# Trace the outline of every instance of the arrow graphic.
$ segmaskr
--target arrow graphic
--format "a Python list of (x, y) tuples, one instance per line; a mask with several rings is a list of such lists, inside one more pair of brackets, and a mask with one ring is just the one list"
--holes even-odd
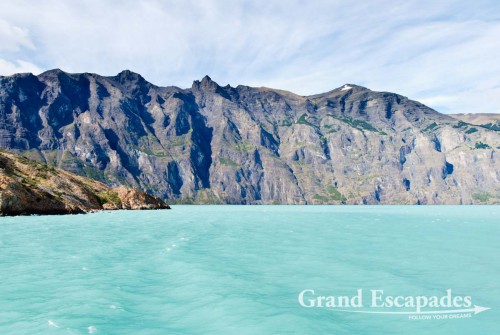
[(410, 315), (434, 314), (442, 314), (465, 313), (469, 313), (473, 312), (475, 316), (476, 315), (491, 308), (474, 305), (474, 308), (467, 309), (451, 310), (424, 311), (372, 311), (350, 310), (346, 310), (342, 309), (342, 310), (332, 308), (331, 310), (341, 312), (355, 313), (376, 314), (387, 314)]

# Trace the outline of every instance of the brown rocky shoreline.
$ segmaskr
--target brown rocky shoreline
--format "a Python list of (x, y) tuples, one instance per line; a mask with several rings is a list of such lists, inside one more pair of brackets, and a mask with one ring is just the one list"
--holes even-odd
[(121, 186), (113, 188), (94, 180), (76, 175), (63, 170), (33, 161), (3, 150), (0, 153), (0, 216), (66, 214), (77, 214), (93, 212), (101, 210), (139, 210), (170, 209), (169, 205), (159, 198), (142, 191)]

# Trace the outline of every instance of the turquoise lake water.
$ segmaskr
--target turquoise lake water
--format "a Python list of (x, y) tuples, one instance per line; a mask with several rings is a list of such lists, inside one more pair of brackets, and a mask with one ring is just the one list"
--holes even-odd
[[(178, 206), (169, 211), (134, 211), (102, 212), (88, 215), (0, 218), (0, 335), (66, 334), (237, 334), (500, 334), (500, 206)], [(371, 289), (384, 290), (384, 295), (445, 295), (447, 289), (452, 289), (453, 295), (471, 296), (473, 303), (491, 309), (469, 317), (439, 320), (409, 320), (408, 315), (351, 313), (324, 308), (305, 308), (298, 303), (298, 294), (307, 288), (323, 295), (355, 295), (358, 288), (368, 295)]]

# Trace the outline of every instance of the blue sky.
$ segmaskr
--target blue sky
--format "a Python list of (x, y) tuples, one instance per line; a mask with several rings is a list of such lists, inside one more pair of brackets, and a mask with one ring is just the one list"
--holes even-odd
[(396, 92), (422, 102), (444, 113), (500, 113), (500, 0), (452, 1), (299, 1), (291, 0), (271, 1), (206, 0), (162, 1), (153, 0), (141, 1), (20, 1), (0, 2), (0, 76), (19, 72), (32, 72), (36, 74), (55, 67), (70, 72), (93, 72), (111, 76), (125, 69), (137, 71), (154, 84), (190, 87), (193, 80), (209, 75), (220, 84), (265, 86), (289, 90), (304, 95), (324, 92), (350, 82), (376, 90)]

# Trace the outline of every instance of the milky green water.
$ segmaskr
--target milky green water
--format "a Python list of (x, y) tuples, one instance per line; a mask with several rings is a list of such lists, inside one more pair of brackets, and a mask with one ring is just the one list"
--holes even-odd
[[(442, 206), (427, 207), (365, 206), (176, 206), (170, 211), (135, 211), (103, 212), (89, 215), (0, 218), (0, 335), (67, 334), (260, 334), (500, 334), (500, 207)], [(455, 294), (471, 296), (474, 304), (492, 309), (466, 318), (441, 320), (409, 320), (408, 315), (350, 313), (322, 308), (303, 308), (298, 301), (298, 294), (306, 288), (325, 295), (354, 295), (359, 288), (368, 293), (370, 289), (382, 289), (387, 295), (443, 295), (450, 287)]]

